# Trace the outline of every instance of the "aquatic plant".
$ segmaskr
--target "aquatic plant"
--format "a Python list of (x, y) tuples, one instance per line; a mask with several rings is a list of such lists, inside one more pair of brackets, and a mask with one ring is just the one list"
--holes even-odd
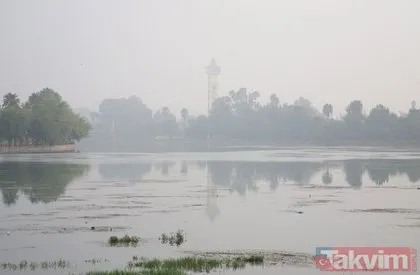
[(133, 268), (135, 267), (150, 270), (160, 270), (162, 269), (181, 270), (197, 272), (209, 272), (216, 269), (223, 268), (231, 268), (235, 270), (237, 269), (244, 268), (246, 264), (257, 265), (262, 265), (264, 262), (264, 257), (260, 255), (252, 255), (250, 256), (245, 256), (239, 257), (218, 259), (197, 257), (187, 257), (167, 259), (163, 260), (157, 259), (133, 258), (133, 261), (129, 262), (128, 267)]
[(44, 261), (39, 263), (35, 262), (29, 262), (25, 260), (22, 260), (19, 264), (7, 263), (0, 263), (0, 269), (7, 270), (26, 270), (47, 269), (64, 269), (69, 267), (70, 263), (62, 259), (58, 259), (60, 260), (50, 261)]
[(177, 232), (168, 234), (163, 233), (159, 239), (161, 240), (162, 244), (164, 244), (169, 243), (172, 247), (175, 243), (178, 247), (179, 246), (185, 242), (185, 238), (184, 233), (182, 230), (178, 230)]
[(128, 267), (138, 267), (143, 268), (149, 270), (160, 270), (164, 269), (169, 270), (182, 270), (198, 272), (209, 271), (220, 267), (222, 263), (220, 261), (208, 259), (192, 257), (185, 257), (183, 258), (162, 260), (158, 259), (142, 259), (136, 262), (130, 262)]
[(246, 257), (242, 258), (243, 261), (252, 265), (256, 265), (263, 264), (264, 260), (264, 256), (260, 255), (253, 255)]
[(141, 271), (140, 275), (187, 275), (187, 273), (185, 271), (177, 269), (153, 269), (149, 270), (145, 270)]
[(121, 245), (125, 245), (127, 246), (131, 244), (132, 245), (137, 245), (140, 239), (139, 238), (135, 236), (131, 236), (125, 235), (124, 237), (120, 238), (119, 238), (116, 236), (111, 236), (108, 240), (108, 244), (111, 246)]
[(110, 262), (109, 261), (108, 259), (104, 259), (104, 260), (100, 258), (91, 258), (93, 259), (89, 259), (85, 260), (85, 263), (90, 263), (94, 265), (97, 264), (102, 263), (102, 261), (106, 262)]
[(188, 274), (184, 271), (177, 269), (153, 269), (149, 270), (140, 270), (136, 271), (124, 270), (102, 271), (94, 271), (86, 273), (86, 275), (186, 275)]
[(187, 275), (187, 272), (209, 272), (217, 269), (226, 268), (235, 270), (238, 269), (245, 268), (246, 264), (256, 265), (260, 265), (264, 264), (264, 256), (260, 255), (250, 255), (246, 256), (241, 256), (221, 258), (197, 257), (188, 257), (165, 259), (156, 259), (138, 258), (136, 255), (128, 264), (128, 269), (124, 270), (102, 271), (93, 271), (86, 274), (88, 275)]
[(140, 273), (137, 271), (132, 271), (118, 270), (115, 270), (111, 271), (91, 271), (85, 274), (88, 275), (137, 275)]

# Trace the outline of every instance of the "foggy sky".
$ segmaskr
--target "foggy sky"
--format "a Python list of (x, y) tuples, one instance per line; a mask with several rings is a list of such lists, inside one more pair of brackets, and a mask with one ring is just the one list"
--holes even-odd
[(337, 111), (341, 113), (350, 100), (361, 99), (367, 109), (378, 103), (386, 104), (395, 111), (408, 109), (412, 100), (420, 101), (420, 1), (397, 0), (339, 0), (292, 0), (288, 1), (274, 0), (123, 0), (74, 0), (70, 1), (42, 0), (0, 0), (0, 95), (9, 92), (16, 92), (25, 100), (28, 95), (45, 87), (56, 89), (73, 107), (87, 107), (95, 109), (103, 98), (137, 95), (152, 109), (167, 106), (178, 115), (180, 109), (185, 106), (193, 113), (206, 113), (207, 81), (204, 68), (214, 56), (222, 69), (219, 95), (227, 94), (229, 90), (245, 87), (259, 91), (264, 101), (272, 93), (277, 93), (282, 103), (291, 102), (300, 96), (308, 98), (319, 108), (325, 103), (332, 103)]

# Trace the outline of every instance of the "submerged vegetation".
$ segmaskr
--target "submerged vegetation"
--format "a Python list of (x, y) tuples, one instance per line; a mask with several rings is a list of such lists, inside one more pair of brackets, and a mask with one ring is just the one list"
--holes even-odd
[(108, 239), (108, 243), (110, 246), (125, 245), (125, 246), (132, 245), (136, 246), (140, 239), (139, 238), (135, 236), (130, 236), (126, 235), (123, 237), (119, 238), (116, 236), (112, 236)]
[(189, 257), (166, 259), (150, 259), (133, 257), (133, 260), (128, 263), (128, 269), (108, 271), (93, 271), (86, 274), (88, 275), (187, 275), (187, 272), (208, 272), (220, 269), (233, 269), (233, 270), (245, 268), (247, 264), (254, 265), (264, 265), (264, 255), (249, 255), (247, 256), (240, 256), (220, 258), (198, 257), (197, 256)]
[(141, 268), (149, 270), (177, 270), (197, 272), (209, 272), (218, 269), (228, 269), (230, 268), (234, 270), (238, 269), (245, 268), (246, 264), (255, 265), (264, 265), (264, 256), (260, 255), (251, 255), (249, 256), (242, 256), (219, 258), (190, 257), (177, 258), (161, 260), (159, 259), (149, 259), (141, 258), (139, 259), (135, 258), (128, 264), (129, 268)]
[[(161, 260), (159, 259), (152, 259), (138, 258), (134, 257), (132, 261), (127, 264), (130, 269), (137, 268), (141, 268), (141, 270), (146, 270), (156, 272), (163, 272), (155, 274), (171, 274), (173, 273), (163, 273), (170, 270), (180, 272), (190, 271), (193, 272), (208, 272), (219, 269), (228, 269), (230, 268), (234, 270), (238, 269), (245, 268), (246, 264), (257, 265), (264, 265), (264, 256), (260, 255), (250, 255), (252, 256), (232, 257), (228, 257), (220, 259), (218, 258), (191, 257), (187, 257)], [(156, 273), (149, 273), (152, 274)]]
[(176, 231), (178, 232), (167, 234), (163, 233), (159, 239), (161, 240), (162, 244), (164, 244), (169, 243), (172, 247), (175, 243), (176, 246), (179, 246), (185, 242), (185, 236), (183, 231), (181, 230)]
[(87, 120), (74, 112), (67, 102), (63, 100), (59, 94), (51, 89), (45, 88), (39, 92), (33, 93), (26, 102), (22, 103), (16, 94), (9, 93), (4, 95), (2, 105), (0, 109), (0, 142), (8, 146), (31, 145), (56, 145), (73, 143), (80, 140), (88, 135), (91, 127)]
[(94, 271), (86, 273), (86, 275), (187, 275), (186, 271), (175, 269), (161, 269), (155, 270), (157, 269), (153, 269), (151, 270), (135, 270), (137, 271), (129, 270), (123, 270), (103, 271)]
[(89, 259), (85, 260), (85, 263), (89, 263), (93, 265), (99, 264), (103, 262), (109, 262), (109, 260), (107, 259), (95, 258), (91, 258), (93, 259)]
[(58, 259), (60, 260), (53, 261), (33, 262), (29, 262), (25, 260), (21, 261), (19, 264), (7, 263), (0, 263), (0, 269), (7, 270), (27, 270), (48, 269), (64, 269), (70, 267), (70, 263), (62, 259)]

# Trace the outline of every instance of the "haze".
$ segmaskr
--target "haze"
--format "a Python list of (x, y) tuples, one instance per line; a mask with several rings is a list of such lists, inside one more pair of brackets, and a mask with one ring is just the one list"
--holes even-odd
[(2, 0), (0, 4), (0, 93), (16, 92), (23, 98), (45, 87), (55, 88), (72, 106), (96, 109), (103, 98), (137, 95), (152, 109), (167, 106), (177, 115), (182, 107), (187, 107), (192, 114), (205, 113), (207, 105), (207, 81), (204, 68), (214, 56), (222, 69), (219, 95), (227, 94), (229, 90), (245, 87), (259, 91), (264, 101), (272, 93), (277, 93), (281, 102), (293, 102), (299, 95), (308, 98), (319, 109), (325, 103), (333, 104), (337, 115), (352, 100), (360, 98), (368, 109), (379, 103), (385, 104), (395, 111), (408, 109), (412, 100), (418, 99), (420, 67), (420, 30), (420, 1), (365, 1), (307, 1), (195, 0), (111, 1), (107, 0), (87, 1), (10, 1)]

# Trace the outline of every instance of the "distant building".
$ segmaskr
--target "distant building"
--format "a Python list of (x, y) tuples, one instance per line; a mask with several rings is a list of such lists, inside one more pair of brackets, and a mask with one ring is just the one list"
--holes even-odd
[(216, 98), (217, 98), (218, 94), (219, 83), (218, 82), (218, 76), (221, 72), (221, 68), (217, 65), (215, 59), (213, 58), (210, 63), (206, 68), (206, 73), (208, 76), (208, 112), (210, 112), (213, 103)]

